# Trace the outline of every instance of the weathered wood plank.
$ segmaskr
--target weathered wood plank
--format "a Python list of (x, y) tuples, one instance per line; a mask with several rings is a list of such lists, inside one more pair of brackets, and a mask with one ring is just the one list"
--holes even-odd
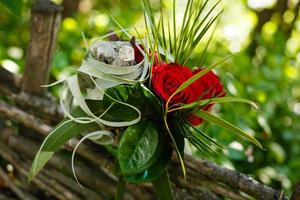
[(31, 16), (31, 37), (29, 45), (27, 50), (25, 71), (22, 83), (22, 90), (26, 92), (41, 96), (45, 94), (46, 88), (41, 87), (41, 85), (46, 84), (48, 81), (50, 65), (53, 57), (57, 41), (57, 37), (61, 22), (61, 15), (62, 7), (57, 5), (53, 3), (49, 0), (36, 0), (32, 7)]

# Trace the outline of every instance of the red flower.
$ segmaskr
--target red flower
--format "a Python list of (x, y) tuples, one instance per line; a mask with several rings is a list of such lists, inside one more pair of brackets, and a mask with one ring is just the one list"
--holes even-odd
[[(192, 72), (189, 68), (173, 63), (169, 64), (163, 64), (157, 65), (153, 68), (152, 75), (152, 85), (154, 92), (166, 102), (169, 98), (176, 90), (180, 85), (193, 76)], [(183, 103), (191, 103), (197, 100), (199, 96), (204, 92), (198, 81), (196, 82), (192, 84), (184, 90), (175, 96), (171, 99), (170, 104)]]
[[(154, 91), (156, 95), (160, 97), (166, 102), (169, 98), (176, 90), (180, 85), (197, 73), (203, 69), (199, 69), (192, 72), (189, 68), (173, 63), (170, 64), (161, 64), (154, 67), (152, 73), (152, 86)], [(208, 99), (219, 96), (224, 96), (225, 94), (223, 90), (223, 87), (217, 75), (216, 75), (211, 71), (204, 75), (184, 90), (178, 94), (171, 99), (170, 104), (177, 104), (182, 103), (186, 104), (194, 102), (198, 100), (204, 99)], [(193, 125), (200, 125), (203, 121), (202, 119), (194, 115), (190, 115), (187, 120)], [(210, 104), (200, 109), (208, 110), (214, 105)]]
[[(140, 63), (144, 58), (143, 54), (141, 52), (137, 46), (135, 45), (134, 44), (134, 49), (135, 59), (136, 63)], [(144, 50), (144, 49), (143, 45), (139, 44), (139, 47), (142, 49), (140, 50)]]
[[(199, 79), (200, 85), (204, 88), (203, 93), (201, 99), (210, 99), (216, 97), (222, 97), (226, 94), (220, 81), (218, 76), (211, 71), (208, 72)], [(203, 121), (203, 119), (198, 117), (194, 115), (190, 115), (188, 119), (188, 120), (193, 126), (200, 125)], [(208, 111), (212, 108), (214, 104), (209, 104), (204, 107), (200, 109), (202, 109)], [(193, 72), (195, 74), (196, 74), (203, 70), (202, 69), (198, 69)]]
[[(141, 52), (137, 46), (134, 46), (135, 59), (136, 63), (140, 63), (144, 58), (143, 54)], [(159, 63), (160, 63), (159, 61), (158, 54), (159, 53), (155, 52), (153, 64), (153, 66), (155, 66)], [(142, 49), (140, 50), (144, 50), (144, 49), (143, 45), (139, 44), (139, 47)], [(149, 49), (149, 56), (151, 60), (153, 58), (151, 57), (152, 55)]]

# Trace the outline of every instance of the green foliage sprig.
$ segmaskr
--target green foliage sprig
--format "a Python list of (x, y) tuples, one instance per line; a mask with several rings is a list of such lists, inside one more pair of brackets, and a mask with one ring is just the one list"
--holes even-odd
[[(212, 26), (219, 18), (222, 14), (223, 10), (217, 12), (217, 14), (213, 14), (219, 4), (220, 4), (220, 0), (215, 3), (211, 8), (208, 8), (209, 1), (195, 0), (188, 0), (185, 10), (183, 20), (181, 24), (179, 24), (176, 18), (176, 0), (173, 0), (172, 19), (172, 24), (170, 24), (169, 18), (164, 15), (161, 5), (159, 20), (157, 21), (156, 16), (155, 18), (156, 13), (152, 7), (149, 0), (142, 0), (144, 11), (145, 22), (148, 38), (154, 38), (157, 42), (156, 46), (158, 45), (161, 49), (161, 53), (165, 53), (167, 61), (169, 59), (168, 54), (172, 55), (174, 58), (173, 62), (178, 63), (176, 64), (186, 65), (190, 59), (192, 53), (202, 40), (205, 35)], [(152, 53), (156, 49), (153, 45), (151, 49)], [(167, 33), (165, 29), (169, 30)], [(205, 11), (207, 7), (208, 11)], [(208, 39), (208, 44), (210, 41)], [(205, 48), (203, 53), (205, 53)]]

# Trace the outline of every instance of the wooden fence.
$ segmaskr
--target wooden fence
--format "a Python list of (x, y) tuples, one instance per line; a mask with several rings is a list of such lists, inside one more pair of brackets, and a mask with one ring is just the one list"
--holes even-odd
[[(27, 51), (25, 71), (22, 77), (11, 73), (0, 66), (0, 122), (0, 148), (0, 156), (13, 166), (14, 171), (9, 173), (4, 169), (0, 167), (0, 178), (8, 189), (9, 193), (13, 193), (12, 198), (4, 192), (0, 193), (0, 200), (18, 199), (23, 200), (49, 199), (68, 200), (93, 200), (112, 199), (116, 190), (117, 180), (113, 173), (114, 165), (114, 159), (100, 146), (87, 142), (83, 143), (78, 150), (76, 161), (76, 171), (79, 179), (86, 188), (80, 188), (72, 176), (70, 161), (70, 155), (78, 140), (74, 139), (54, 156), (38, 176), (31, 183), (27, 183), (27, 175), (29, 168), (42, 140), (63, 117), (56, 99), (47, 93), (46, 89), (39, 86), (48, 83), (49, 70), (54, 52), (61, 19), (62, 7), (54, 4), (47, 0), (37, 0), (33, 5), (31, 15), (31, 39)], [(226, 198), (236, 200), (242, 200), (251, 198), (268, 200), (281, 199), (288, 199), (284, 194), (260, 183), (247, 175), (218, 166), (208, 161), (196, 159), (186, 155), (185, 159), (187, 168), (187, 182), (181, 176), (179, 164), (175, 157), (169, 165), (169, 169), (175, 193), (177, 199), (215, 200)], [(144, 200), (157, 199), (153, 191), (151, 184), (135, 185), (128, 184), (125, 199), (130, 200)], [(300, 199), (295, 191), (292, 199)]]

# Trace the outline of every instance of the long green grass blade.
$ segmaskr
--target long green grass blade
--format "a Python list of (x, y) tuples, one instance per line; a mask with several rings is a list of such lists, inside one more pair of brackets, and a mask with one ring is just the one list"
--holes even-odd
[(247, 139), (252, 142), (260, 148), (263, 149), (262, 145), (253, 137), (241, 129), (230, 123), (208, 112), (203, 110), (198, 110), (193, 112), (193, 114), (194, 114), (209, 122), (216, 124), (226, 129), (231, 131), (241, 137), (243, 137)]
[(199, 107), (204, 106), (208, 104), (219, 103), (244, 103), (248, 104), (252, 106), (256, 109), (258, 109), (258, 105), (254, 102), (247, 99), (236, 97), (218, 97), (220, 98), (215, 98), (200, 100), (199, 101), (188, 104), (185, 104), (174, 109), (168, 111), (170, 112), (177, 111), (177, 110), (190, 109)]
[[(184, 65), (188, 62), (190, 56), (193, 51), (200, 42), (205, 33), (207, 32), (210, 27), (214, 22), (214, 20), (209, 20), (203, 28), (201, 28), (203, 25), (212, 14), (212, 12), (216, 7), (219, 3), (219, 1), (214, 5), (204, 17), (200, 20), (200, 17), (203, 12), (209, 1), (205, 1), (203, 5), (201, 7), (201, 1), (196, 1), (199, 5), (195, 7), (192, 7), (190, 12), (189, 15), (189, 19), (186, 25), (183, 29), (183, 33), (181, 36), (181, 40), (184, 42), (181, 42), (179, 46), (178, 55), (180, 55), (178, 59), (178, 62)], [(214, 17), (212, 17), (212, 19), (217, 18), (220, 16), (218, 15)], [(198, 11), (197, 7), (199, 7)], [(192, 25), (189, 24), (192, 23)]]
[[(172, 41), (171, 32), (169, 20), (167, 26), (168, 26), (168, 30), (169, 42), (170, 52), (173, 53), (173, 49), (174, 49)], [(176, 61), (176, 58), (175, 59)]]
[(201, 56), (198, 63), (198, 66), (203, 66), (205, 63), (207, 56), (208, 52), (208, 48), (211, 43), (211, 42), (213, 38), (217, 28), (220, 21), (221, 20), (218, 20), (215, 27), (214, 28), (207, 42), (206, 43), (206, 44), (201, 54)]
[[(180, 49), (182, 45), (183, 39), (182, 41), (182, 37), (184, 30), (185, 24), (187, 23), (186, 18), (187, 20), (187, 15), (190, 2), (192, 1), (188, 0), (185, 10), (183, 20), (181, 27), (181, 30), (178, 36), (178, 45), (177, 49), (173, 50), (175, 51), (175, 60), (177, 60), (177, 53)], [(168, 27), (169, 29), (169, 36), (170, 34), (170, 27)]]
[(225, 147), (213, 139), (202, 131), (194, 127), (193, 125), (189, 124), (189, 125), (195, 132), (199, 134), (203, 137), (208, 141), (211, 143), (212, 143), (217, 146), (217, 147), (222, 149), (225, 148)]
[(216, 63), (208, 67), (196, 74), (179, 86), (172, 96), (172, 97), (179, 93), (185, 89), (189, 86), (196, 81), (205, 74), (210, 71), (214, 68), (218, 66), (218, 65), (222, 63), (231, 57), (233, 56), (231, 55), (228, 56), (222, 59)]
[(166, 38), (165, 27), (163, 14), (162, 7), (160, 11), (161, 13), (161, 31), (163, 40), (163, 44), (162, 45), (164, 46), (161, 46), (165, 49), (167, 49), (167, 42)]
[(164, 123), (168, 133), (171, 139), (176, 151), (176, 153), (179, 159), (181, 166), (184, 177), (185, 180), (186, 178), (186, 171), (184, 161), (180, 151), (179, 150), (178, 145), (177, 147), (176, 141), (170, 130), (169, 125), (168, 127), (167, 116), (167, 111), (164, 116)]
[[(195, 36), (194, 37), (189, 37), (194, 39), (192, 40), (194, 41), (186, 43), (189, 45), (186, 49), (188, 49), (182, 53), (181, 63), (186, 64), (190, 56), (193, 51), (197, 46), (200, 42), (203, 37), (208, 31), (210, 28), (214, 23), (220, 16), (222, 14), (222, 10), (218, 15), (209, 20), (203, 28), (201, 29), (200, 28), (202, 25), (203, 24), (199, 25), (199, 29), (195, 29), (197, 30), (202, 30), (197, 36), (197, 33), (191, 35)], [(204, 23), (207, 20), (203, 20)]]
[(187, 125), (184, 125), (183, 128), (185, 135), (185, 136), (199, 151), (203, 152), (203, 151), (207, 153), (206, 156), (215, 153), (219, 153), (216, 151), (218, 148), (219, 150), (221, 145), (216, 145), (213, 143), (217, 143), (214, 141), (212, 144), (209, 139), (204, 138), (206, 137), (201, 138), (202, 134), (199, 134), (199, 131), (191, 131)]
[[(173, 34), (174, 38), (173, 37), (174, 41), (174, 48), (176, 51), (177, 47), (177, 40), (176, 42), (177, 38), (177, 34), (176, 31), (177, 33), (176, 28), (177, 28), (176, 25), (177, 27), (176, 22), (176, 0), (173, 0), (173, 30), (174, 34), (173, 32), (174, 36)], [(176, 55), (176, 52), (175, 53)]]
[(122, 31), (124, 33), (128, 36), (129, 39), (130, 37), (130, 40), (132, 36), (119, 24), (119, 22), (112, 16), (113, 15), (108, 12), (107, 14), (109, 15), (116, 24)]

